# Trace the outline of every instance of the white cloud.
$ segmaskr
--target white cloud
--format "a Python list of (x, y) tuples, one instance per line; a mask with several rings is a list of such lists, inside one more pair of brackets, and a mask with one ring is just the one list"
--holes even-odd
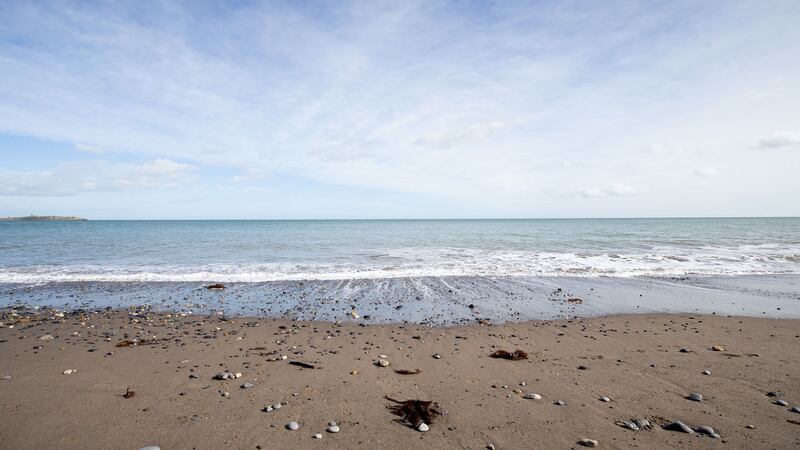
[(194, 180), (192, 173), (194, 166), (165, 159), (159, 159), (141, 164), (130, 164), (110, 163), (102, 161), (64, 164), (51, 171), (32, 171), (26, 172), (0, 171), (0, 195), (58, 196), (75, 195), (84, 192), (116, 191), (134, 189), (157, 189), (178, 187)]
[(594, 187), (589, 188), (585, 188), (580, 191), (580, 195), (585, 198), (597, 198), (616, 197), (633, 196), (642, 194), (647, 192), (647, 190), (624, 184), (615, 184), (611, 186), (603, 189)]
[(772, 134), (759, 140), (756, 146), (757, 148), (766, 149), (777, 148), (800, 145), (800, 130), (794, 131), (780, 131)]
[(693, 174), (700, 177), (715, 177), (719, 175), (719, 171), (716, 169), (712, 167), (707, 167), (703, 168), (694, 169)]

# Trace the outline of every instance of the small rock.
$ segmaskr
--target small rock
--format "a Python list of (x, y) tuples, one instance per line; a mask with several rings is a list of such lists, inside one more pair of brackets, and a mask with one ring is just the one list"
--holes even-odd
[(419, 423), (421, 424), (417, 427), (418, 431), (422, 432), (426, 432), (429, 431), (429, 427), (428, 425), (424, 423)]
[(528, 393), (523, 396), (524, 399), (540, 400), (542, 397), (541, 395), (534, 393)]
[(272, 404), (272, 408), (275, 410), (279, 409), (283, 406), (282, 405), (281, 403), (277, 403), (273, 405)]
[(788, 402), (785, 402), (787, 401), (781, 399), (774, 402), (776, 404), (780, 406), (788, 406)]
[(593, 448), (598, 447), (599, 444), (597, 440), (589, 439), (582, 439), (577, 443), (582, 446)]
[(676, 421), (663, 426), (664, 430), (677, 431), (689, 434), (693, 434), (695, 432), (681, 421)]
[(327, 432), (332, 433), (337, 433), (340, 431), (340, 427), (334, 423), (333, 424), (328, 426), (326, 430)]
[(140, 450), (160, 450), (160, 447), (156, 446), (146, 446), (139, 449)]
[(248, 382), (241, 385), (242, 390), (243, 389), (248, 389), (254, 387), (254, 384)]
[(608, 397), (604, 396), (599, 399), (603, 402), (609, 402), (612, 400)]
[(616, 423), (616, 424), (624, 428), (625, 428), (636, 431), (640, 430), (640, 428), (638, 425), (631, 421), (620, 421)]
[(327, 424), (330, 426), (334, 426), (338, 425), (337, 422), (333, 421), (331, 421)]
[(707, 369), (705, 369), (702, 373), (705, 375), (711, 375), (711, 371)]
[(560, 406), (564, 406), (565, 404), (565, 402), (561, 400), (557, 400), (553, 403), (556, 405)]
[(800, 406), (793, 406), (790, 411), (796, 413), (800, 413)]
[(217, 380), (226, 380), (230, 378), (232, 378), (232, 374), (231, 374), (228, 372), (219, 372), (221, 373), (217, 373), (213, 378)]
[(648, 419), (633, 419), (633, 423), (639, 427), (641, 429), (648, 429), (652, 428), (652, 426)]
[(77, 369), (66, 369), (68, 370), (64, 370), (63, 373), (65, 375), (71, 375), (73, 373), (77, 372)]
[(750, 429), (754, 429), (756, 428), (755, 425), (751, 424), (747, 424), (745, 428)]
[(703, 401), (703, 397), (701, 394), (697, 393), (690, 393), (686, 398), (692, 401), (700, 402)]
[(52, 335), (48, 334), (47, 334), (40, 337), (39, 340), (45, 341), (54, 340), (54, 338)]
[(720, 346), (712, 346), (712, 350), (717, 352), (721, 352), (724, 351), (724, 348)]
[(588, 367), (583, 365), (579, 365), (578, 368), (578, 370), (588, 370)]
[(377, 363), (378, 366), (383, 367), (388, 367), (390, 364), (391, 363), (387, 360), (383, 359), (379, 359)]
[(777, 391), (770, 391), (765, 394), (769, 397), (777, 397), (781, 395), (781, 393)]
[(699, 433), (707, 435), (713, 438), (720, 438), (720, 435), (716, 433), (714, 429), (712, 427), (708, 426), (699, 426), (696, 431)]
[(316, 439), (322, 439), (322, 434), (318, 433), (313, 436)]
[(486, 446), (486, 449), (489, 450), (496, 450), (496, 448), (494, 444), (491, 443)]
[(682, 353), (687, 353), (691, 352), (690, 350), (685, 348), (681, 348), (679, 351)]
[(441, 359), (441, 355), (437, 353), (436, 353), (431, 356), (435, 359)]
[(286, 426), (287, 429), (294, 431), (299, 429), (300, 427), (300, 426), (297, 422), (291, 421)]

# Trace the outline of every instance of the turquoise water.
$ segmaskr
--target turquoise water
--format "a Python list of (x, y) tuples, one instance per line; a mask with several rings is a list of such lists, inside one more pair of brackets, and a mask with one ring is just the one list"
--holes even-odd
[(0, 282), (34, 283), (60, 281), (269, 281), (275, 280), (384, 278), (457, 275), (476, 276), (610, 276), (614, 277), (695, 275), (800, 274), (800, 218), (727, 218), (717, 219), (392, 220), (365, 221), (98, 221), (76, 222), (0, 222)]

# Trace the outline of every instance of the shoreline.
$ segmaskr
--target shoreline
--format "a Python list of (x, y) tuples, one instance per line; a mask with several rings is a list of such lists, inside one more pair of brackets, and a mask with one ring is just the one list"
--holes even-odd
[[(6, 317), (0, 332), (1, 379), (0, 412), (14, 421), (0, 421), (2, 441), (13, 448), (95, 447), (129, 449), (158, 444), (162, 449), (179, 448), (472, 448), (577, 447), (580, 439), (596, 439), (602, 448), (669, 448), (674, 446), (705, 448), (792, 448), (800, 443), (800, 415), (789, 409), (800, 404), (799, 320), (676, 314), (617, 315), (600, 318), (441, 327), (414, 324), (398, 325), (316, 322), (209, 315), (179, 315), (136, 309), (62, 314), (54, 310), (39, 310), (11, 327)], [(435, 400), (445, 413), (424, 434), (397, 421), (386, 398)], [(721, 438), (665, 430), (661, 426), (678, 419), (693, 428), (711, 426)], [(527, 351), (528, 360), (510, 361), (488, 357), (496, 349)], [(616, 423), (645, 418), (654, 428), (632, 432)], [(244, 374), (237, 380), (213, 380), (215, 374), (227, 370)], [(325, 432), (329, 420), (338, 422), (340, 433)], [(421, 369), (417, 375), (395, 374), (394, 369)], [(315, 365), (316, 370), (290, 365), (290, 360)], [(301, 428), (295, 432), (284, 428), (289, 421), (297, 421)], [(700, 403), (684, 398), (694, 392), (704, 395)], [(280, 402), (282, 407), (267, 413), (261, 409)], [(773, 403), (780, 398), (790, 402), (786, 408)], [(375, 365), (381, 358), (390, 362), (388, 368)], [(122, 342), (136, 340), (139, 345), (117, 346)], [(767, 391), (780, 391), (780, 397), (767, 397)], [(136, 396), (123, 397), (129, 387)], [(536, 392), (542, 399), (525, 399)]]
[(328, 322), (357, 320), (364, 323), (419, 323), (433, 325), (459, 325), (487, 321), (495, 324), (583, 317), (602, 317), (621, 314), (709, 314), (781, 318), (800, 318), (800, 275), (749, 275), (751, 276), (656, 278), (515, 277), (430, 277), (393, 279), (317, 280), (238, 283), (223, 283), (224, 289), (206, 289), (212, 282), (60, 282), (35, 285), (0, 283), (0, 307), (18, 305), (75, 309), (123, 308), (147, 304), (156, 311), (272, 317)]

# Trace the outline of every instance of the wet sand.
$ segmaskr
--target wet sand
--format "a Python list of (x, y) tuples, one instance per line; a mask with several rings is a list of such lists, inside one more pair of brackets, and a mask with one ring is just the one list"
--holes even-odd
[[(305, 322), (277, 319), (169, 314), (136, 309), (64, 314), (51, 310), (6, 312), (0, 334), (0, 391), (0, 446), (4, 448), (88, 448), (133, 449), (156, 444), (162, 449), (277, 448), (487, 448), (578, 448), (579, 439), (597, 439), (600, 448), (797, 448), (800, 444), (800, 414), (789, 409), (800, 404), (800, 320), (690, 315), (633, 315), (478, 326), (370, 325), (357, 323)], [(396, 420), (385, 398), (435, 400), (445, 412), (424, 434)], [(659, 425), (678, 419), (693, 428), (709, 425), (721, 435), (720, 439), (665, 430)], [(529, 359), (516, 362), (488, 357), (496, 349), (527, 351)], [(633, 432), (614, 423), (635, 418), (648, 419), (655, 428)], [(244, 374), (236, 380), (213, 380), (214, 375), (225, 370)], [(325, 432), (328, 421), (337, 421), (342, 431), (336, 434)], [(394, 369), (421, 369), (417, 375), (398, 375)], [(695, 391), (705, 399), (698, 403), (684, 398)], [(266, 413), (261, 408), (281, 402), (282, 408)], [(313, 364), (314, 370), (290, 364), (291, 360)], [(299, 431), (286, 430), (288, 421), (299, 422)], [(380, 358), (391, 362), (387, 368), (374, 365)], [(522, 398), (531, 392), (542, 395), (540, 400)], [(139, 345), (117, 347), (122, 342), (135, 340)], [(767, 391), (780, 391), (780, 397), (767, 397)], [(123, 396), (129, 388), (136, 393), (128, 399)], [(773, 403), (785, 398), (788, 408)]]

